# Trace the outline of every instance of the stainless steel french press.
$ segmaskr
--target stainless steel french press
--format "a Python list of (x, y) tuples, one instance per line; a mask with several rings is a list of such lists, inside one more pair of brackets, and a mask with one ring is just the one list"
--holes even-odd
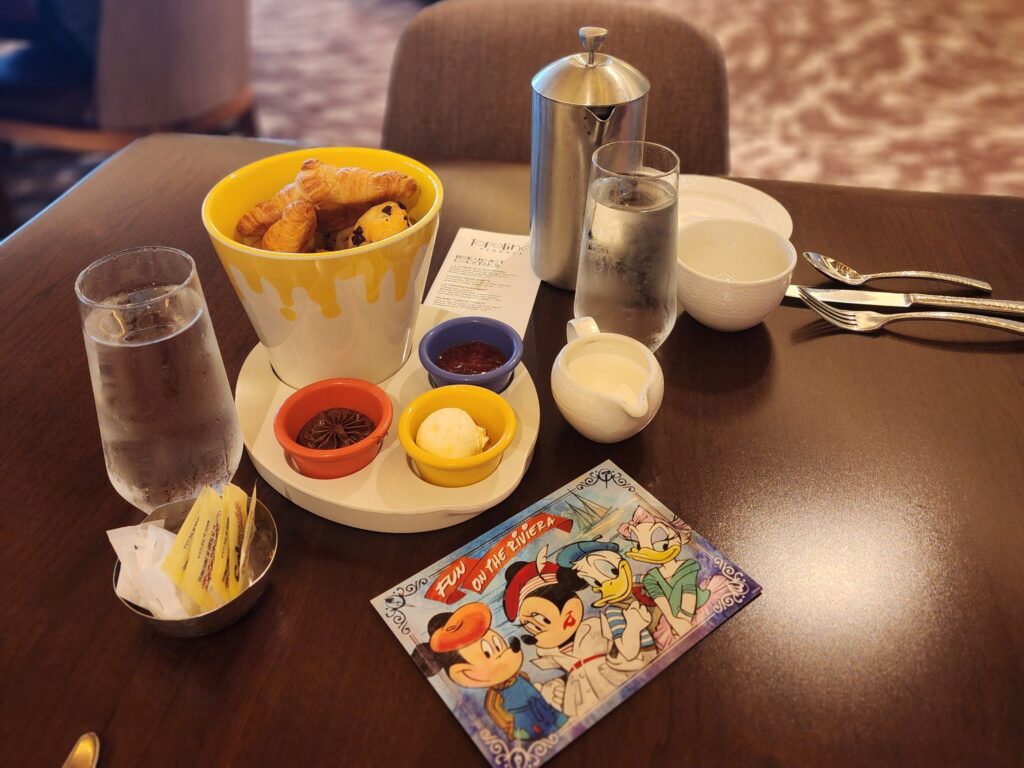
[(578, 33), (585, 52), (566, 56), (544, 67), (532, 80), (531, 205), (531, 264), (536, 275), (553, 286), (575, 290), (583, 222), (592, 154), (597, 147), (616, 140), (643, 140), (650, 83), (644, 75), (628, 63), (599, 51), (607, 36), (607, 29), (583, 26)]

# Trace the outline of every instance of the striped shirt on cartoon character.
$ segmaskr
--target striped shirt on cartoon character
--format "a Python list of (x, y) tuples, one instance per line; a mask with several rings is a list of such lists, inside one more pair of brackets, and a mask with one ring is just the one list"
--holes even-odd
[(649, 609), (636, 598), (633, 591), (633, 575), (629, 562), (621, 556), (618, 543), (595, 540), (572, 543), (560, 550), (556, 558), (559, 565), (571, 567), (599, 596), (592, 606), (601, 609), (602, 632), (612, 641), (608, 661), (617, 669), (629, 671), (643, 668), (657, 656), (658, 649), (648, 627), (652, 618)]

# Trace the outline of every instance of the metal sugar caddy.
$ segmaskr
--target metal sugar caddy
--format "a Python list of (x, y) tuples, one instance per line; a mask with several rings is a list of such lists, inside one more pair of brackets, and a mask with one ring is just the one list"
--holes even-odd
[(582, 27), (578, 33), (585, 52), (566, 56), (545, 67), (532, 78), (531, 214), (531, 261), (534, 272), (543, 281), (560, 288), (575, 289), (592, 154), (596, 148), (611, 142), (644, 139), (649, 81), (642, 73), (628, 63), (599, 51), (607, 36), (607, 30), (597, 27)]

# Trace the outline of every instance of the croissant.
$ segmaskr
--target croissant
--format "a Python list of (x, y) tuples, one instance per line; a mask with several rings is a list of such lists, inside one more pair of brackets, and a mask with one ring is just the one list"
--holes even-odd
[(322, 231), (329, 232), (350, 227), (370, 207), (391, 200), (399, 201), (408, 207), (412, 205), (418, 193), (418, 185), (414, 179), (397, 171), (375, 172), (356, 167), (339, 167), (324, 163), (315, 158), (304, 161), (295, 182), (302, 194), (316, 205), (318, 210), (318, 228)]
[(367, 208), (391, 200), (399, 202), (411, 208), (418, 193), (418, 185), (414, 179), (397, 171), (374, 172), (355, 167), (337, 167), (313, 158), (304, 161), (294, 183), (287, 185), (272, 198), (258, 204), (240, 218), (236, 226), (238, 234), (242, 239), (253, 240), (262, 237), (269, 227), (280, 219), (286, 206), (298, 200), (307, 200), (316, 206), (319, 231), (332, 232), (352, 226)]
[(355, 167), (337, 167), (312, 158), (303, 163), (295, 182), (304, 197), (319, 206), (328, 203), (353, 206), (362, 206), (364, 210), (369, 207), (391, 199), (410, 207), (419, 189), (415, 180), (397, 171), (374, 172)]
[(266, 250), (293, 253), (303, 253), (312, 251), (316, 227), (316, 211), (313, 205), (305, 200), (297, 200), (286, 206), (280, 219), (271, 225), (264, 234), (260, 242), (260, 247)]
[(263, 236), (269, 227), (282, 218), (284, 209), (291, 203), (304, 198), (295, 183), (290, 183), (283, 188), (271, 199), (260, 202), (241, 217), (236, 226), (239, 236), (244, 239), (257, 239)]

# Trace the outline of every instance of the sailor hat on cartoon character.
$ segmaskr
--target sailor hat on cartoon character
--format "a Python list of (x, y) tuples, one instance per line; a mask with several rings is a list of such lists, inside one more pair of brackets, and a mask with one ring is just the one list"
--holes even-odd
[(589, 541), (574, 542), (562, 548), (557, 554), (557, 564), (573, 568), (580, 576), (600, 597), (592, 604), (599, 608), (611, 603), (629, 599), (633, 593), (633, 575), (629, 562), (621, 556), (619, 544), (593, 540)]

